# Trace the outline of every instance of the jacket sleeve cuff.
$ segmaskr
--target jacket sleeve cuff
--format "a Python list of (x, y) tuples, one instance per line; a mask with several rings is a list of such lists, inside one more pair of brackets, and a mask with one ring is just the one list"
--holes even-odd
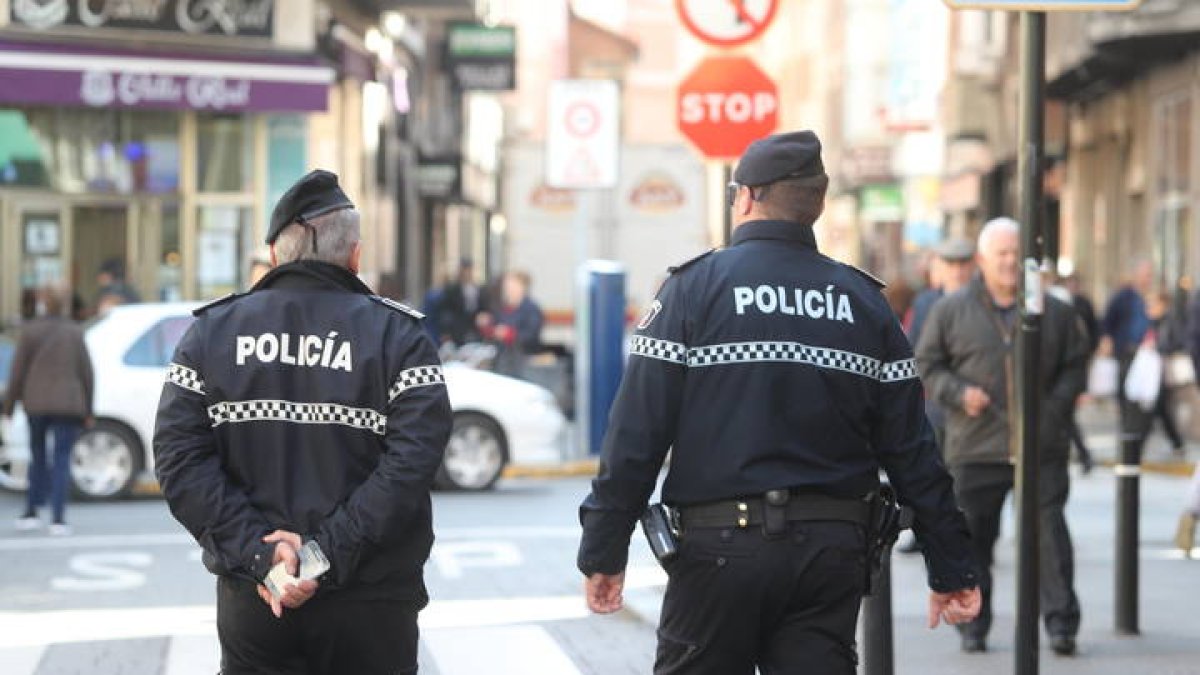
[(265, 579), (273, 566), (272, 563), (274, 555), (274, 544), (262, 542), (258, 542), (253, 548), (248, 557), (246, 565), (247, 569), (254, 578), (260, 580)]
[(978, 575), (974, 570), (960, 571), (940, 571), (930, 570), (928, 574), (928, 584), (931, 590), (941, 593), (947, 593), (977, 587), (980, 583)]

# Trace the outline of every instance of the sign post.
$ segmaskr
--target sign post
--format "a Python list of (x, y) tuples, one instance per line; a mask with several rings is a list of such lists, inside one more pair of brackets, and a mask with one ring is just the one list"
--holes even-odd
[(1025, 12), (1021, 17), (1022, 81), (1020, 103), (1018, 182), (1020, 193), (1022, 276), (1020, 294), (1021, 301), (1020, 326), (1015, 345), (1017, 406), (1019, 413), (1012, 428), (1018, 438), (1017, 506), (1019, 511), (1017, 577), (1017, 615), (1015, 645), (1015, 672), (1019, 675), (1035, 675), (1039, 667), (1039, 535), (1040, 531), (1039, 486), (1040, 449), (1039, 445), (1040, 369), (1043, 299), (1041, 272), (1042, 161), (1044, 128), (1045, 15), (1040, 12)]
[(616, 82), (609, 80), (556, 80), (550, 86), (546, 160), (546, 184), (551, 187), (576, 190), (575, 230), (576, 294), (574, 366), (576, 453), (584, 456), (600, 450), (592, 447), (591, 383), (589, 379), (592, 351), (589, 339), (591, 332), (588, 263), (588, 243), (595, 193), (616, 186), (618, 171), (619, 125), (619, 94)]

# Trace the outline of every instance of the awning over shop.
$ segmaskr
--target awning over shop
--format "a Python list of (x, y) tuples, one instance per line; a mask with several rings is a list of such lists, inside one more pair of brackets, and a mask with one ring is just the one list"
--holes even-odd
[(0, 40), (0, 104), (53, 105), (74, 107), (184, 109), (233, 112), (322, 111), (327, 107), (328, 87), (334, 79), (334, 71), (314, 57), (293, 57), (282, 55), (211, 55), (23, 42)]

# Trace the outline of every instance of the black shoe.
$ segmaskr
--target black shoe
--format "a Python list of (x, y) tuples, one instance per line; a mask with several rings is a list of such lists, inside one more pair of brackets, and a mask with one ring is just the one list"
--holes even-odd
[(972, 636), (964, 635), (961, 639), (961, 650), (965, 653), (983, 653), (987, 651), (986, 642), (985, 638), (980, 636)]
[(1051, 637), (1051, 648), (1055, 654), (1062, 656), (1074, 656), (1077, 652), (1077, 645), (1074, 637), (1067, 635), (1056, 635)]

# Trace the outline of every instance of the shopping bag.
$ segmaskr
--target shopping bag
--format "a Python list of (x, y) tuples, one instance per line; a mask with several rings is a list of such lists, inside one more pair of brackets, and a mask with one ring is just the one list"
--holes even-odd
[(1156, 349), (1152, 345), (1144, 344), (1137, 351), (1131, 364), (1124, 383), (1124, 392), (1127, 399), (1138, 404), (1144, 411), (1151, 411), (1154, 407), (1161, 389), (1163, 377), (1163, 359)]
[(1097, 398), (1116, 396), (1119, 376), (1119, 367), (1116, 359), (1110, 356), (1097, 356), (1092, 362), (1089, 370), (1087, 384), (1087, 393), (1091, 396)]
[(1175, 352), (1166, 357), (1164, 364), (1164, 382), (1166, 386), (1174, 388), (1184, 386), (1196, 382), (1196, 373), (1191, 355), (1185, 352)]

